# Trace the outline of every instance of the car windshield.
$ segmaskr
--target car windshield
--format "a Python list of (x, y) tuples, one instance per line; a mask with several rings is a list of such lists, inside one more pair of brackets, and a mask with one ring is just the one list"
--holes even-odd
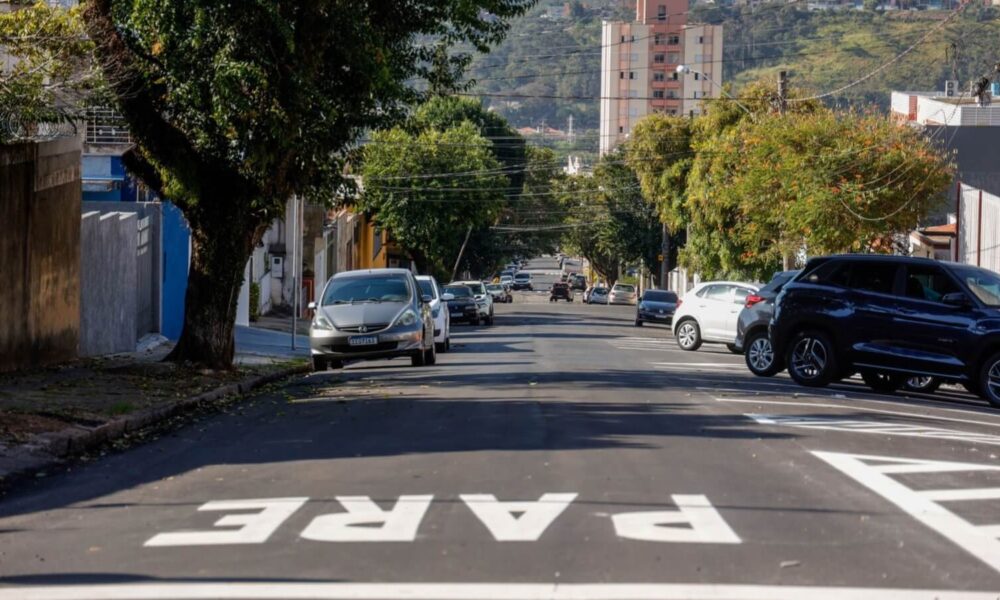
[(444, 292), (450, 294), (456, 298), (463, 298), (472, 296), (472, 291), (468, 287), (464, 286), (448, 286), (444, 288)]
[(635, 291), (635, 287), (631, 285), (618, 284), (613, 287), (614, 291), (631, 293)]
[(520, 273), (516, 275), (515, 275), (514, 279), (517, 280), (527, 280), (531, 278), (530, 274)]
[(606, 294), (608, 290), (604, 287), (597, 287), (592, 290), (593, 295), (594, 294)]
[(405, 278), (401, 276), (365, 276), (333, 279), (327, 287), (322, 300), (324, 306), (331, 305), (370, 302), (374, 303), (389, 302), (401, 303), (409, 300), (410, 296), (409, 287)]
[(963, 266), (954, 268), (954, 272), (977, 298), (989, 307), (1000, 307), (1000, 275), (989, 270), (973, 267)]
[(786, 283), (798, 275), (799, 271), (785, 271), (783, 272), (776, 273), (769, 283), (760, 290), (762, 292), (775, 292)]
[(423, 279), (418, 279), (418, 284), (420, 288), (422, 295), (428, 295), (436, 299), (437, 295), (435, 287), (432, 281)]
[(474, 282), (469, 282), (462, 285), (465, 285), (472, 290), (474, 294), (480, 295), (485, 293), (485, 288), (482, 283)]
[(677, 301), (677, 297), (674, 292), (659, 290), (651, 290), (644, 293), (643, 300), (646, 301), (655, 302), (674, 303)]
[(492, 292), (500, 292), (504, 289), (502, 285), (496, 284), (491, 284), (487, 286), (487, 289)]

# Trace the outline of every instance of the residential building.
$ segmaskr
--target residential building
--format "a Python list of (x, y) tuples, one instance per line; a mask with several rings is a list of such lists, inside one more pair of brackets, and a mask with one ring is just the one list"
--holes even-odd
[[(602, 27), (602, 53), (600, 119), (600, 153), (605, 154), (627, 138), (635, 124), (646, 115), (654, 112), (692, 116), (700, 113), (703, 99), (719, 96), (722, 70), (723, 34), (722, 26), (687, 23), (688, 0), (637, 0), (636, 17), (632, 22), (604, 21)], [(677, 72), (678, 65), (686, 65), (691, 71), (685, 75)]]

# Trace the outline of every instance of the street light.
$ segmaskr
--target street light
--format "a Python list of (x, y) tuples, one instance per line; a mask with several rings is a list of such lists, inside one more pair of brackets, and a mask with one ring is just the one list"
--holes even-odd
[(707, 80), (714, 85), (719, 88), (720, 92), (726, 96), (750, 116), (751, 120), (755, 121), (755, 115), (746, 106), (741, 103), (733, 96), (727, 92), (721, 84), (712, 79), (703, 72), (692, 70), (689, 66), (681, 64), (676, 67), (676, 71), (679, 75), (683, 75), (691, 73), (696, 73)]

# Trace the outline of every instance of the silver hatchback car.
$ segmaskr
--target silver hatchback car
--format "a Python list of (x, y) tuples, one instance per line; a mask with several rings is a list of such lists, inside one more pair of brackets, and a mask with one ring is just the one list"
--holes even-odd
[(419, 286), (411, 272), (405, 269), (370, 269), (338, 273), (327, 282), (319, 303), (311, 303), (314, 314), (310, 327), (310, 345), (314, 370), (321, 371), (329, 367), (340, 368), (348, 360), (378, 359), (406, 356), (411, 357), (413, 366), (431, 365), (436, 362), (433, 319), (429, 304), (430, 298), (421, 296)]

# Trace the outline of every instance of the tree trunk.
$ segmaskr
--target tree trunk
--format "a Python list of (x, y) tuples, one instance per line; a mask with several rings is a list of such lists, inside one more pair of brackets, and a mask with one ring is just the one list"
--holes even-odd
[[(243, 283), (245, 266), (255, 245), (263, 236), (267, 223), (253, 223), (248, 215), (205, 215), (200, 219), (190, 222), (192, 241), (192, 253), (185, 299), (184, 321), (180, 339), (166, 360), (176, 362), (190, 362), (209, 368), (223, 370), (232, 369), (235, 352), (234, 330), (239, 293)], [(225, 204), (230, 208), (237, 204)]]

